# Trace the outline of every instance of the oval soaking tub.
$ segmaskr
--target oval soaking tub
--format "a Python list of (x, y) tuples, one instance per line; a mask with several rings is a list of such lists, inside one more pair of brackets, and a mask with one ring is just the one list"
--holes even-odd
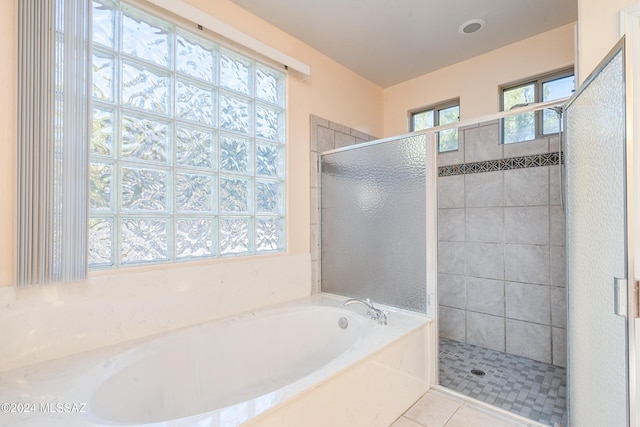
[[(261, 310), (213, 321), (110, 347), (0, 373), (0, 401), (35, 403), (40, 410), (18, 413), (0, 414), (0, 421), (28, 426), (144, 425), (173, 427), (194, 426), (226, 427), (241, 426), (327, 426), (388, 425), (427, 390), (429, 383), (426, 349), (428, 344), (430, 318), (385, 306), (379, 307), (388, 311), (388, 325), (380, 325), (366, 316), (364, 307), (351, 305), (343, 307), (344, 298), (325, 294), (320, 294)], [(77, 404), (77, 411), (55, 412), (50, 402)]]
[[(109, 369), (98, 370), (89, 381), (96, 388), (88, 391), (90, 395), (88, 406), (97, 420), (122, 424), (142, 424), (182, 418), (220, 409), (266, 395), (319, 369), (343, 353), (369, 332), (371, 326), (363, 316), (344, 309), (328, 307), (291, 307), (256, 314), (244, 315), (228, 320), (203, 324), (146, 344), (116, 358), (109, 365)], [(344, 329), (339, 326), (340, 319), (346, 319), (348, 326)]]

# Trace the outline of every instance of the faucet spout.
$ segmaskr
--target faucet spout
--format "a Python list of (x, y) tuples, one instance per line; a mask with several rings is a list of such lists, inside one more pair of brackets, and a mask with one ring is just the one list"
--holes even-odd
[(372, 320), (376, 320), (380, 325), (387, 325), (387, 317), (385, 313), (381, 310), (375, 307), (368, 297), (366, 300), (364, 300), (357, 298), (351, 298), (346, 300), (342, 305), (347, 306), (353, 304), (361, 304), (367, 308), (367, 314)]

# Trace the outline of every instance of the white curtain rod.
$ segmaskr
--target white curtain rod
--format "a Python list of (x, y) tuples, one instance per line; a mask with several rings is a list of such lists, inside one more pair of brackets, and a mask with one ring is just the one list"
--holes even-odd
[(246, 34), (234, 27), (181, 0), (148, 0), (152, 3), (170, 12), (187, 19), (199, 25), (260, 54), (281, 64), (287, 69), (298, 72), (304, 81), (311, 76), (311, 68), (308, 64), (304, 63), (281, 51), (272, 47), (265, 43)]

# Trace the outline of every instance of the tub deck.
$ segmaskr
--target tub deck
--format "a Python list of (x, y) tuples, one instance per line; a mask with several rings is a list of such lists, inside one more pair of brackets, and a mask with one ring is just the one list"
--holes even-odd
[[(390, 307), (379, 306), (388, 313), (388, 325), (382, 326), (366, 317), (364, 307), (356, 306), (342, 307), (343, 298), (327, 294), (319, 294), (264, 309), (177, 330), (125, 343), (0, 373), (0, 402), (5, 402), (0, 415), (0, 425), (43, 426), (131, 425), (178, 426), (198, 425), (215, 427), (240, 426), (359, 426), (388, 426), (430, 387), (428, 348), (430, 341), (430, 321), (428, 317)], [(241, 402), (228, 403), (222, 407), (209, 410), (198, 409), (195, 414), (171, 419), (140, 418), (113, 420), (108, 416), (116, 411), (117, 405), (99, 414), (95, 391), (100, 384), (131, 365), (131, 358), (145, 361), (143, 355), (155, 354), (159, 343), (175, 340), (177, 336), (215, 325), (231, 325), (258, 318), (262, 315), (277, 316), (306, 308), (318, 309), (324, 307), (334, 311), (344, 310), (365, 326), (354, 344), (338, 349), (337, 353), (286, 385), (277, 384), (272, 390), (260, 393)], [(232, 386), (220, 384), (223, 390)], [(184, 408), (184, 404), (178, 404), (178, 410)]]

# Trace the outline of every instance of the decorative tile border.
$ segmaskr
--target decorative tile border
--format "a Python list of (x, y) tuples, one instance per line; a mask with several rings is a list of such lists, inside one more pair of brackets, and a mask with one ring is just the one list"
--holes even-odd
[(516, 157), (511, 158), (459, 164), (439, 167), (438, 172), (439, 177), (497, 171), (518, 169), (534, 167), (558, 165), (560, 161), (560, 152), (553, 153), (549, 153)]

